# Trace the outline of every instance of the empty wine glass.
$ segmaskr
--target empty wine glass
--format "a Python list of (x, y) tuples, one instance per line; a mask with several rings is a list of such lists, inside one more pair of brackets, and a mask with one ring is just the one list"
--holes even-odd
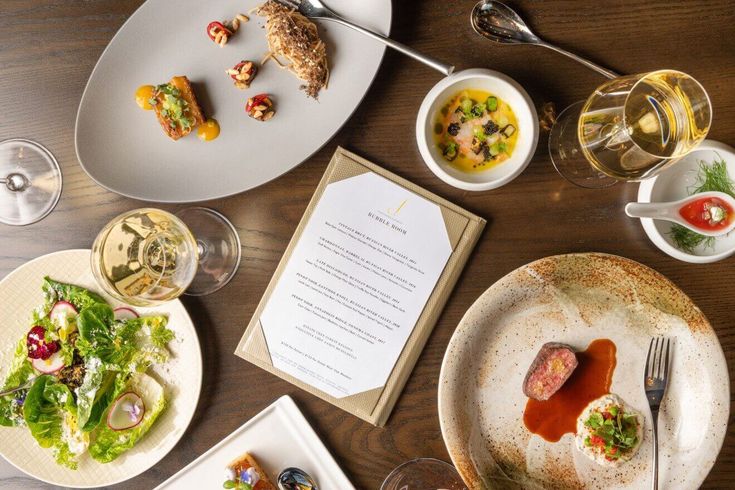
[(466, 490), (466, 486), (454, 466), (438, 459), (430, 458), (417, 458), (402, 464), (394, 469), (388, 476), (383, 483), (380, 490)]
[(31, 140), (17, 138), (0, 141), (0, 223), (11, 225), (26, 225), (37, 222), (47, 216), (54, 208), (58, 202), (62, 187), (62, 177), (59, 165), (53, 155), (43, 146)]

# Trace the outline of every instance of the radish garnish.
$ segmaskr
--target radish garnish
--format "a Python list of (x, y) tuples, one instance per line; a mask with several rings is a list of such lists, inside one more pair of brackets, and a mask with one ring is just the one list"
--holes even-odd
[(117, 431), (129, 429), (138, 425), (143, 419), (145, 412), (145, 405), (141, 397), (134, 392), (127, 392), (120, 396), (113, 404), (108, 413), (107, 420), (107, 424), (110, 429)]
[(138, 313), (130, 307), (123, 306), (114, 309), (114, 316), (115, 320), (125, 321), (126, 320), (134, 319), (139, 317)]
[(49, 314), (50, 319), (61, 328), (67, 328), (69, 318), (72, 318), (76, 316), (78, 312), (72, 304), (66, 301), (57, 301), (52, 308)]
[(46, 359), (38, 358), (33, 359), (32, 362), (33, 367), (38, 371), (44, 374), (54, 374), (61, 370), (65, 365), (62, 353), (59, 351), (54, 353)]

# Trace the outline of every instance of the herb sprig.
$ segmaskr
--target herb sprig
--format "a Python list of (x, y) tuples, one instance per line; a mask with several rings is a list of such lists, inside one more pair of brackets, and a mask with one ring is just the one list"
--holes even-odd
[[(715, 191), (723, 192), (735, 197), (735, 184), (730, 178), (727, 171), (727, 164), (718, 153), (719, 160), (714, 160), (710, 166), (704, 161), (700, 160), (696, 183), (688, 189), (690, 195), (705, 192)], [(700, 246), (707, 248), (713, 248), (715, 244), (715, 237), (711, 237), (700, 234), (680, 224), (673, 224), (668, 233), (677, 248), (689, 254), (694, 254), (696, 248)]]

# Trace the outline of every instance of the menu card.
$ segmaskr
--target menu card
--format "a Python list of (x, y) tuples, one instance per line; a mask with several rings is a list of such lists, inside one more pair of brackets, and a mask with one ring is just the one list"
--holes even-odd
[(480, 235), (485, 221), (340, 148), (336, 153), (235, 353), (377, 426), (384, 424), (470, 252)]

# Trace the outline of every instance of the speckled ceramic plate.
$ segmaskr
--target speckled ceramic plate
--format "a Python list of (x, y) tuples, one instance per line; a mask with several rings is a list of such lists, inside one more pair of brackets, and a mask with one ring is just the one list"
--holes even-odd
[[(649, 488), (651, 473), (651, 420), (642, 384), (646, 354), (651, 336), (675, 336), (670, 385), (659, 416), (661, 488), (698, 488), (712, 467), (725, 437), (729, 410), (729, 377), (722, 349), (714, 331), (703, 314), (683, 292), (659, 273), (625, 258), (601, 254), (574, 254), (545, 258), (517, 269), (495, 283), (469, 309), (451, 339), (442, 366), (439, 388), (439, 414), (443, 436), (452, 459), (470, 489), (520, 487), (527, 488)], [(564, 435), (558, 443), (550, 443), (526, 430), (522, 418), (527, 400), (522, 391), (523, 377), (541, 345), (552, 340), (567, 343), (582, 351), (596, 338), (609, 338), (617, 345), (617, 361), (611, 390), (646, 415), (643, 443), (636, 457), (618, 469), (598, 466), (575, 449), (573, 433)]]
[[(78, 470), (72, 470), (56, 465), (50, 449), (41, 448), (26, 428), (0, 427), (0, 455), (19, 469), (33, 477), (55, 485), (78, 488), (99, 487), (115, 484), (134, 477), (156, 464), (175, 446), (186, 430), (194, 414), (199, 398), (202, 376), (202, 361), (199, 341), (193, 324), (181, 302), (177, 300), (152, 308), (135, 308), (141, 314), (159, 313), (168, 315), (170, 326), (177, 338), (168, 345), (172, 355), (167, 364), (150, 368), (149, 373), (163, 385), (167, 396), (168, 406), (146, 435), (131, 449), (112, 462), (105, 464), (98, 463), (85, 453), (80, 457)], [(32, 310), (43, 303), (42, 280), (47, 275), (57, 280), (83, 286), (102, 294), (91, 273), (89, 250), (68, 250), (42, 256), (24, 264), (0, 281), (0, 372), (0, 380), (5, 378), (16, 342), (29, 330)], [(105, 296), (110, 304), (119, 305), (117, 301)]]

